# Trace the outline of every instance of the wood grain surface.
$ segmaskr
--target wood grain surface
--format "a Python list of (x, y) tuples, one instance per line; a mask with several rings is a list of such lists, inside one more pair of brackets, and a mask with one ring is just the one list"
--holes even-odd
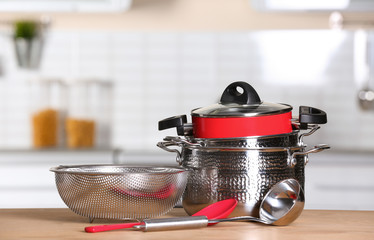
[[(119, 239), (162, 239), (166, 240), (187, 239), (191, 240), (202, 239), (211, 240), (224, 239), (276, 239), (299, 240), (306, 239), (316, 240), (327, 239), (332, 240), (336, 239), (343, 240), (374, 239), (374, 211), (336, 211), (304, 210), (300, 217), (289, 226), (271, 226), (258, 223), (248, 222), (232, 222), (222, 223), (209, 227), (197, 229), (151, 232), (142, 232), (131, 229), (126, 229), (97, 233), (88, 233), (84, 232), (84, 227), (94, 225), (117, 223), (124, 222), (116, 220), (103, 220), (97, 219), (91, 224), (87, 218), (78, 215), (67, 209), (0, 209), (0, 240), (17, 239)], [(168, 217), (187, 216), (182, 208), (173, 209), (168, 215), (162, 217)]]

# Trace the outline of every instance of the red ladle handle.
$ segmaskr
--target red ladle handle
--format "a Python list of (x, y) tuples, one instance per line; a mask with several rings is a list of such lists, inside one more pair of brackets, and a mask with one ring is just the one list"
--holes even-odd
[[(227, 218), (235, 208), (237, 204), (237, 200), (233, 199), (226, 199), (212, 204), (204, 208), (192, 215), (193, 216), (205, 216), (210, 220), (214, 219)], [(106, 231), (119, 229), (130, 228), (137, 225), (141, 225), (144, 223), (142, 222), (137, 222), (135, 223), (116, 224), (106, 225), (102, 225), (86, 227), (85, 230), (86, 232), (93, 233)], [(207, 225), (213, 225), (219, 223), (217, 222), (215, 223), (210, 223)]]
[(101, 225), (86, 227), (85, 230), (86, 232), (93, 233), (105, 231), (121, 229), (127, 228), (131, 228), (134, 226), (142, 224), (140, 223), (142, 222), (137, 222), (135, 223), (127, 223), (115, 224), (105, 225)]

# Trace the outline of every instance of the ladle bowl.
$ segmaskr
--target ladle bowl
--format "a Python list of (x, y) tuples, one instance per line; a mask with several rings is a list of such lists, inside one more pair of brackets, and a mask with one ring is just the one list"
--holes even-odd
[(287, 225), (289, 224), (298, 218), (304, 208), (305, 203), (305, 199), (304, 192), (297, 180), (293, 179), (287, 179), (280, 182), (273, 186), (265, 196), (260, 206), (260, 213), (259, 211), (260, 218), (270, 224), (277, 225)]
[(300, 215), (304, 208), (305, 202), (305, 196), (303, 190), (297, 180), (293, 179), (286, 179), (274, 185), (268, 192), (264, 197), (261, 203), (259, 213), (260, 218), (257, 218), (248, 216), (244, 216), (222, 219), (209, 220), (209, 223), (213, 222), (218, 223), (218, 222), (239, 221), (253, 221), (260, 222), (265, 224), (280, 225), (287, 225), (291, 223), (297, 219)]
[(148, 219), (143, 221), (143, 223), (133, 227), (139, 230), (146, 231), (173, 230), (178, 229), (204, 227), (215, 223), (233, 221), (252, 221), (275, 225), (288, 225), (298, 218), (304, 207), (305, 200), (304, 193), (298, 181), (294, 179), (287, 179), (279, 182), (272, 187), (264, 197), (261, 203), (260, 208), (259, 218), (248, 216), (243, 216), (230, 218), (210, 219), (205, 216), (197, 216), (180, 218), (164, 219)]

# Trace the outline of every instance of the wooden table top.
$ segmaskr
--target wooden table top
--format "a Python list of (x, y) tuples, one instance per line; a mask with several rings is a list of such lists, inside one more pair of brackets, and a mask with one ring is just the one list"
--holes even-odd
[[(112, 220), (96, 220), (91, 224), (87, 218), (78, 215), (66, 208), (59, 209), (0, 209), (0, 240), (21, 239), (123, 239), (161, 239), (165, 240), (172, 239), (187, 239), (191, 240), (202, 239), (259, 239), (263, 240), (268, 239), (306, 240), (327, 239), (332, 240), (336, 239), (343, 240), (374, 239), (374, 211), (336, 211), (314, 210), (304, 210), (299, 218), (289, 226), (272, 226), (259, 223), (249, 222), (228, 222), (204, 228), (196, 229), (152, 232), (143, 232), (130, 229), (126, 229), (97, 233), (86, 233), (83, 228), (87, 226), (116, 223), (120, 223), (122, 221)], [(182, 208), (176, 208), (164, 217), (170, 217), (187, 216)]]

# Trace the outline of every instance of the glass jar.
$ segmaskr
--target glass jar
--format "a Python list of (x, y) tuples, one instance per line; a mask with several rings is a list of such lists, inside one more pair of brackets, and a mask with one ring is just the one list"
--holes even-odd
[(63, 146), (64, 142), (64, 133), (63, 126), (66, 113), (66, 85), (59, 79), (46, 78), (44, 79), (37, 79), (30, 81), (31, 103), (32, 146), (36, 148), (55, 147)]
[(69, 148), (90, 148), (94, 147), (101, 148), (106, 148), (110, 147), (111, 143), (111, 82), (97, 79), (78, 79), (70, 82), (68, 90), (69, 96), (67, 117), (65, 123), (66, 135), (67, 139), (66, 143)]

